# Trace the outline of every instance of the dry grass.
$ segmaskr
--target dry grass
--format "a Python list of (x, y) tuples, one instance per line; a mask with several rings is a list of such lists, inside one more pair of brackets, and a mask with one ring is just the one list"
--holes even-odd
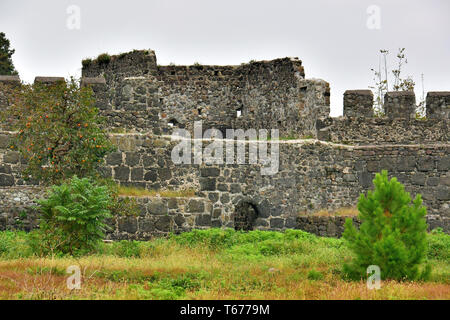
[[(305, 276), (306, 268), (295, 269), (284, 264), (277, 264), (276, 273), (268, 272), (269, 264), (232, 265), (206, 254), (174, 252), (161, 259), (124, 259), (113, 257), (102, 258), (96, 257), (85, 258), (80, 261), (75, 261), (70, 259), (14, 261), (1, 263), (0, 272), (0, 299), (161, 299), (157, 290), (162, 286), (158, 282), (144, 281), (133, 281), (132, 275), (137, 272), (141, 275), (149, 277), (156, 274), (162, 274), (164, 278), (175, 278), (190, 273), (201, 275), (198, 288), (192, 289), (187, 288), (180, 299), (291, 299), (299, 300), (308, 299), (352, 299), (450, 299), (450, 285), (440, 283), (419, 283), (415, 282), (401, 283), (393, 281), (383, 282), (380, 290), (369, 290), (364, 282), (346, 282), (329, 273), (323, 280), (318, 281), (308, 280)], [(82, 264), (82, 268), (85, 272), (81, 290), (68, 290), (65, 284), (66, 276), (47, 272), (30, 273), (30, 270), (37, 270), (43, 267), (62, 270), (77, 262)], [(122, 271), (125, 275), (122, 280), (111, 280), (95, 275), (100, 271), (112, 273)]]
[(157, 196), (164, 197), (172, 198), (185, 197), (195, 197), (195, 190), (191, 189), (181, 190), (149, 190), (142, 188), (133, 187), (125, 186), (119, 186), (118, 189), (119, 195), (123, 196), (140, 197), (159, 197)]
[[(382, 282), (381, 290), (369, 290), (364, 282), (348, 282), (341, 279), (336, 270), (341, 261), (346, 258), (347, 252), (337, 253), (331, 248), (312, 247), (303, 249), (301, 254), (266, 256), (249, 256), (211, 250), (201, 246), (192, 248), (167, 241), (161, 241), (155, 244), (155, 250), (143, 251), (140, 258), (123, 258), (111, 255), (97, 255), (78, 258), (32, 258), (0, 261), (0, 299), (203, 299), (338, 299), (450, 299), (450, 285), (448, 281), (440, 282), (401, 282), (390, 281)], [(66, 267), (78, 264), (83, 274), (81, 290), (69, 290), (66, 286)], [(441, 276), (450, 275), (448, 262), (443, 262), (434, 272)], [(320, 280), (309, 280), (308, 273), (313, 269), (325, 276)]]
[(323, 210), (319, 210), (319, 211), (313, 213), (312, 216), (324, 216), (328, 217), (332, 216), (351, 217), (357, 216), (358, 214), (358, 209), (355, 207), (344, 207), (346, 208), (341, 208), (334, 211)]

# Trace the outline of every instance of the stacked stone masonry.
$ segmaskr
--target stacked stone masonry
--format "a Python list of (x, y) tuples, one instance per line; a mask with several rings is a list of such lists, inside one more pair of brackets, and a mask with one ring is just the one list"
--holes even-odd
[[(199, 228), (222, 227), (269, 230), (296, 228), (327, 236), (341, 236), (343, 229), (344, 217), (317, 217), (311, 215), (320, 209), (332, 211), (345, 207), (354, 207), (360, 194), (371, 188), (374, 174), (385, 168), (403, 184), (412, 197), (420, 193), (428, 210), (427, 220), (430, 229), (441, 227), (449, 233), (450, 193), (449, 92), (430, 92), (426, 97), (426, 119), (416, 119), (414, 92), (388, 92), (385, 97), (385, 117), (373, 117), (373, 94), (367, 90), (349, 90), (344, 95), (344, 117), (330, 118), (329, 84), (321, 79), (306, 79), (301, 60), (288, 58), (250, 63), (238, 66), (157, 66), (154, 51), (136, 51), (111, 57), (109, 63), (93, 61), (84, 65), (81, 86), (92, 86), (100, 113), (106, 117), (111, 138), (119, 149), (106, 157), (100, 172), (120, 184), (152, 189), (196, 189), (195, 198), (139, 198), (139, 216), (116, 217), (108, 221), (112, 228), (108, 235), (108, 239), (145, 239)], [(281, 136), (296, 140), (260, 141), (253, 143), (266, 143), (269, 150), (279, 147), (279, 170), (275, 175), (261, 175), (262, 164), (189, 164), (175, 165), (171, 158), (171, 151), (180, 142), (171, 140), (169, 135), (177, 128), (184, 128), (192, 133), (194, 122), (202, 120), (202, 129), (215, 128), (225, 133), (227, 129), (279, 129)], [(20, 228), (30, 230), (38, 225), (37, 213), (30, 209), (34, 199), (44, 193), (42, 187), (25, 183), (19, 175), (25, 163), (18, 153), (8, 148), (14, 132), (0, 131), (0, 230)], [(0, 83), (17, 85), (18, 79), (0, 77)], [(36, 81), (51, 83), (59, 78), (37, 77)], [(202, 151), (212, 142), (202, 141)], [(0, 107), (6, 103), (0, 91)]]

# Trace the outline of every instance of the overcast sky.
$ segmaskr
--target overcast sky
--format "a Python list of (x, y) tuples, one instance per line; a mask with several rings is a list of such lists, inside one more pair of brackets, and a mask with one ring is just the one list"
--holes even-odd
[[(390, 49), (390, 63), (394, 66), (395, 54), (399, 47), (405, 47), (409, 63), (404, 67), (404, 76), (411, 75), (416, 82), (416, 94), (419, 99), (422, 93), (421, 73), (424, 74), (425, 91), (435, 91), (450, 90), (450, 18), (450, 1), (446, 0), (389, 0), (311, 0), (307, 1), (281, 0), (150, 0), (146, 1), (128, 0), (53, 0), (0, 0), (0, 31), (5, 32), (16, 52), (12, 58), (22, 80), (32, 82), (35, 76), (81, 76), (81, 59), (96, 56), (103, 52), (115, 54), (136, 49), (152, 49), (156, 51), (158, 63), (162, 65), (172, 63), (179, 65), (198, 63), (205, 64), (238, 64), (252, 60), (265, 60), (289, 56), (298, 57), (303, 61), (307, 78), (320, 78), (329, 82), (331, 87), (331, 109), (334, 116), (342, 114), (342, 94), (347, 89), (365, 89), (373, 83), (370, 67), (378, 67), (378, 49)], [(76, 11), (66, 12), (72, 4), (80, 9), (80, 23), (77, 29)]]

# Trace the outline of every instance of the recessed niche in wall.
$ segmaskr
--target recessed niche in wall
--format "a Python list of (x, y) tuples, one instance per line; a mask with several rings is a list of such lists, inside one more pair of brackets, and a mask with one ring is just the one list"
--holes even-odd
[(236, 205), (235, 210), (233, 217), (235, 230), (239, 230), (248, 231), (253, 230), (254, 226), (254, 223), (258, 216), (258, 211), (255, 205), (249, 202), (245, 201), (241, 201)]
[(178, 126), (179, 123), (178, 122), (176, 119), (172, 119), (168, 121), (168, 126), (171, 127)]

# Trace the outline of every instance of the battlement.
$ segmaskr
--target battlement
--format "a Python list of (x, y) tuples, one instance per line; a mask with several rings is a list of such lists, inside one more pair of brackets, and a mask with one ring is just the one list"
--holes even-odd
[[(416, 100), (414, 92), (410, 91), (395, 91), (386, 93), (384, 99), (384, 104), (386, 117), (394, 119), (411, 119), (415, 118), (416, 110)], [(344, 93), (344, 117), (361, 117), (370, 118), (374, 116), (373, 109), (373, 93), (369, 90), (349, 90)], [(428, 92), (426, 99), (426, 117), (429, 119), (439, 119), (441, 120), (450, 119), (450, 91), (442, 92)]]
[(19, 76), (17, 75), (0, 75), (0, 83), (7, 84), (19, 84), (20, 82), (21, 81)]
[(372, 91), (368, 90), (347, 90), (344, 94), (344, 101), (343, 112), (344, 116), (351, 117), (374, 117), (373, 106), (373, 95)]
[(34, 83), (36, 84), (37, 83), (41, 84), (48, 85), (54, 84), (60, 82), (65, 82), (65, 78), (63, 77), (47, 77), (37, 76), (39, 77), (35, 77)]
[(450, 119), (450, 90), (445, 92), (428, 92), (426, 99), (426, 105), (427, 107), (426, 112), (427, 118), (434, 119)]

